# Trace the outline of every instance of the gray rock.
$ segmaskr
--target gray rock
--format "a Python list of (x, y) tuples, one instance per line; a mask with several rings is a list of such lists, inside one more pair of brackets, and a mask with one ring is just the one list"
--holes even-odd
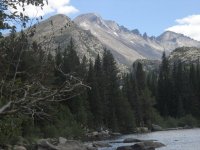
[(115, 132), (108, 133), (112, 136), (121, 136), (121, 133), (116, 132)]
[(149, 132), (148, 128), (146, 127), (137, 127), (136, 130), (137, 133), (145, 133)]
[(93, 142), (93, 147), (101, 148), (106, 147), (112, 147), (109, 143), (101, 142)]
[(155, 148), (151, 146), (147, 146), (143, 143), (139, 143), (137, 144), (136, 144), (130, 147), (134, 148), (132, 149), (135, 150), (155, 150)]
[(13, 148), (13, 150), (28, 150), (23, 146), (15, 145)]
[(58, 150), (88, 150), (88, 147), (87, 147), (81, 143), (82, 142), (72, 140), (68, 140), (65, 144), (59, 144), (57, 147)]
[(141, 140), (133, 138), (126, 138), (128, 139), (124, 139), (123, 143), (130, 143), (141, 142)]
[(59, 144), (58, 145), (54, 145), (49, 142), (50, 139), (42, 139), (37, 142), (37, 145), (38, 149), (36, 150), (96, 150), (96, 149), (88, 146), (88, 147), (81, 143), (81, 142), (73, 140), (66, 140), (65, 138), (61, 138), (60, 136), (59, 140)]
[(132, 146), (121, 146), (116, 149), (117, 150), (133, 150)]
[(87, 148), (86, 146), (87, 150), (98, 150), (98, 148), (94, 147), (87, 146)]
[(84, 147), (85, 146), (87, 150), (97, 150), (98, 148), (97, 147), (93, 147), (93, 144), (91, 143), (84, 143)]
[(165, 145), (159, 142), (147, 141), (143, 141), (145, 142), (140, 142), (130, 146), (122, 146), (117, 148), (117, 150), (156, 150), (154, 149), (159, 148), (165, 146)]
[(48, 139), (41, 139), (37, 141), (37, 145), (39, 149), (40, 148), (51, 150), (59, 150), (57, 147), (49, 142)]
[(60, 138), (57, 140), (59, 140), (59, 144), (65, 144), (67, 141), (68, 140), (62, 137), (58, 137)]
[(96, 131), (95, 131), (91, 133), (92, 136), (95, 137), (93, 136), (98, 136), (98, 132)]
[(98, 132), (96, 131), (89, 133), (85, 134), (87, 135), (85, 136), (91, 140), (101, 140), (109, 138), (111, 136), (109, 132), (110, 131), (105, 130), (107, 131), (102, 131)]
[(163, 130), (162, 127), (161, 127), (158, 125), (152, 124), (152, 131), (162, 131)]
[(150, 141), (145, 141), (143, 142), (137, 143), (132, 146), (135, 147), (145, 148), (143, 149), (148, 148), (155, 148), (153, 149), (158, 148), (165, 146), (163, 143)]

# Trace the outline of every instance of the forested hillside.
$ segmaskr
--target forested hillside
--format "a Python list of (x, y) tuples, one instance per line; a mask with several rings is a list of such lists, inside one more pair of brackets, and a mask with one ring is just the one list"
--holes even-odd
[[(35, 42), (29, 42), (24, 32), (17, 34), (13, 28), (10, 36), (1, 39), (1, 52), (0, 67), (1, 71), (0, 75), (1, 83), (1, 107), (0, 111), (1, 119), (0, 126), (1, 130), (1, 141), (9, 141), (18, 136), (30, 138), (39, 137), (56, 137), (61, 136), (75, 138), (80, 138), (87, 130), (98, 130), (102, 128), (125, 133), (129, 133), (134, 131), (137, 126), (145, 126), (150, 128), (153, 123), (168, 127), (173, 126), (197, 125), (197, 121), (199, 118), (199, 112), (200, 67), (198, 63), (188, 65), (178, 62), (171, 66), (164, 53), (158, 75), (157, 71), (145, 72), (141, 63), (134, 64), (132, 68), (132, 72), (127, 74), (122, 74), (119, 72), (114, 59), (109, 50), (105, 50), (102, 58), (98, 55), (94, 62), (88, 61), (85, 57), (79, 58), (76, 53), (72, 38), (70, 43), (64, 51), (57, 47), (55, 56), (43, 51)], [(172, 124), (169, 122), (174, 119)]]

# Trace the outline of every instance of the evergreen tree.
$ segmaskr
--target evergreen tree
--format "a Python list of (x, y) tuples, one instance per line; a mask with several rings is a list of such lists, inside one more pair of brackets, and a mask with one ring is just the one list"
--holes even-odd
[(137, 67), (135, 74), (135, 78), (136, 84), (138, 91), (138, 96), (136, 102), (136, 108), (135, 108), (137, 111), (136, 118), (138, 118), (138, 122), (140, 126), (144, 126), (145, 125), (149, 126), (151, 125), (152, 115), (153, 107), (152, 109), (154, 102), (154, 98), (153, 98), (151, 93), (146, 84), (146, 76), (141, 63), (139, 63), (138, 62)]
[(77, 73), (79, 72), (80, 64), (79, 58), (75, 50), (75, 47), (72, 39), (71, 39), (69, 44), (65, 50), (64, 52), (63, 65), (62, 67), (64, 72), (67, 73)]
[(164, 51), (162, 58), (162, 62), (159, 73), (158, 82), (158, 87), (157, 104), (157, 108), (162, 116), (168, 116), (169, 114), (170, 107), (169, 102), (170, 104), (169, 100), (173, 97), (171, 96), (172, 92), (172, 84), (170, 78), (170, 69), (168, 59), (167, 59)]
[(93, 118), (92, 117), (93, 122), (92, 126), (97, 128), (102, 126), (103, 124), (103, 108), (101, 99), (100, 94), (100, 92), (96, 76), (93, 64), (90, 60), (90, 64), (88, 74), (88, 80), (87, 80), (92, 89), (88, 91), (88, 97), (89, 101), (88, 99), (90, 106), (90, 110), (92, 114)]
[(118, 130), (118, 124), (116, 112), (116, 104), (119, 99), (119, 85), (118, 78), (117, 76), (118, 72), (115, 61), (112, 54), (111, 55), (110, 51), (104, 50), (103, 59), (103, 70), (104, 82), (105, 94), (104, 101), (106, 105), (105, 110), (105, 120), (108, 127), (113, 129), (114, 130)]

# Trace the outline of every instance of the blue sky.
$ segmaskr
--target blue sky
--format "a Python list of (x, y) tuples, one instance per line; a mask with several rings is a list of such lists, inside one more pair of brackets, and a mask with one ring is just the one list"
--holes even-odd
[[(165, 29), (176, 24), (175, 20), (186, 17), (192, 15), (200, 14), (200, 0), (71, 0), (71, 4), (79, 10), (78, 14), (90, 12), (95, 12), (100, 14), (103, 18), (108, 19), (114, 20), (120, 24), (125, 26), (131, 29), (138, 28), (142, 32), (146, 32), (150, 35), (158, 35), (162, 33)], [(71, 17), (75, 17), (77, 14), (72, 14)]]
[[(150, 35), (158, 35), (162, 33), (166, 29), (177, 24), (174, 20), (179, 19), (192, 15), (200, 14), (200, 0), (71, 0), (71, 4), (79, 10), (79, 14), (84, 13), (92, 12), (96, 12), (100, 14), (103, 18), (108, 19), (114, 20), (120, 24), (125, 26), (131, 29), (138, 28), (142, 33), (146, 32)], [(70, 15), (73, 19), (77, 14), (74, 14)]]
[[(158, 36), (166, 30), (174, 31), (175, 32), (184, 34), (190, 37), (200, 41), (200, 0), (48, 0), (49, 4), (43, 7), (43, 12), (40, 8), (36, 8), (32, 6), (27, 6), (26, 13), (32, 18), (43, 15), (45, 19), (46, 18), (52, 15), (60, 13), (67, 15), (73, 19), (80, 14), (94, 12), (99, 14), (105, 19), (112, 20), (116, 21), (119, 25), (123, 25), (130, 29), (139, 29), (141, 33), (147, 32), (149, 36), (153, 35)], [(22, 10), (19, 6), (17, 10)]]

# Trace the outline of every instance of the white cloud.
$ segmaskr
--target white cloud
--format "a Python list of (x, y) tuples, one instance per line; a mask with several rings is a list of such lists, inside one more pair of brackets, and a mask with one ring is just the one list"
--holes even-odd
[(62, 7), (61, 7), (56, 11), (60, 14), (70, 14), (72, 12), (78, 12), (77, 9), (72, 6), (64, 6)]
[[(50, 13), (63, 14), (67, 15), (78, 12), (79, 10), (75, 8), (76, 7), (70, 5), (70, 0), (48, 0), (48, 6), (45, 2), (45, 4), (42, 9), (39, 7), (37, 7), (30, 5), (25, 6), (25, 12), (23, 12), (23, 10), (21, 6), (17, 6), (17, 11), (22, 12), (26, 15), (30, 17), (31, 18), (42, 16), (46, 15)], [(14, 11), (13, 9), (12, 11)]]
[(174, 32), (183, 34), (192, 38), (196, 40), (200, 41), (200, 15), (192, 15), (181, 19), (177, 19), (176, 21), (177, 25), (170, 27), (165, 30), (169, 31), (173, 31)]

